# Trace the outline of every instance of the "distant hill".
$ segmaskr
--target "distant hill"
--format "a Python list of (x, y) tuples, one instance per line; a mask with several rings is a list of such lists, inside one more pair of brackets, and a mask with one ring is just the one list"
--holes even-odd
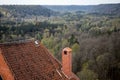
[(66, 12), (79, 11), (87, 11), (91, 10), (94, 6), (91, 6), (87, 5), (89, 6), (85, 6), (73, 5), (47, 5), (43, 6), (45, 7), (52, 10), (57, 11), (65, 12), (68, 11)]
[[(12, 16), (19, 17), (32, 16), (30, 15), (40, 16), (40, 15), (49, 17), (51, 15), (55, 15), (55, 12), (42, 6), (38, 5), (39, 6), (35, 5), (1, 5), (0, 8), (1, 17), (2, 15), (3, 10), (5, 12), (6, 10), (6, 12), (11, 14)], [(1, 10), (2, 10), (2, 11), (1, 12)]]
[(87, 6), (83, 5), (85, 6), (77, 5), (41, 5), (43, 6), (37, 5), (0, 5), (0, 17), (5, 16), (9, 16), (7, 17), (11, 16), (18, 17), (35, 16), (46, 16), (48, 17), (52, 15), (60, 15), (57, 13), (62, 12), (84, 12), (98, 14), (102, 14), (119, 15), (120, 17), (120, 3), (116, 4), (108, 4), (92, 5), (85, 5)]
[(67, 5), (62, 5), (64, 6), (58, 5), (59, 6), (55, 5), (51, 6), (52, 5), (45, 5), (45, 7), (55, 11), (63, 12), (68, 11), (69, 12), (78, 11), (82, 11), (92, 13), (96, 13), (109, 14), (120, 14), (120, 3), (116, 4), (106, 4), (94, 5), (90, 5), (84, 6), (86, 5), (80, 6), (82, 5), (78, 6), (80, 5), (69, 5), (71, 6)]
[(107, 14), (120, 15), (120, 3), (118, 4), (104, 4), (98, 5), (92, 8), (91, 12), (95, 12), (100, 13)]

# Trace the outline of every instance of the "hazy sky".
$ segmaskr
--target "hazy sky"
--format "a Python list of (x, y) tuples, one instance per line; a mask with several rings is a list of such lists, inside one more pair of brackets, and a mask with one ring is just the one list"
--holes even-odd
[(112, 3), (120, 3), (120, 0), (0, 0), (0, 5), (7, 4), (22, 4), (25, 5), (23, 4), (31, 5), (29, 4), (38, 5), (88, 5), (99, 4)]

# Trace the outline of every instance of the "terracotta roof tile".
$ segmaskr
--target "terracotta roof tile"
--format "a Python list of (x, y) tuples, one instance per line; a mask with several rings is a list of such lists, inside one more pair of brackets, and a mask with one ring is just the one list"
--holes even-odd
[(62, 72), (61, 69), (61, 65), (47, 50), (42, 44), (40, 44), (36, 46), (36, 44), (32, 41), (28, 42), (16, 43), (12, 43), (0, 44), (0, 49), (1, 47), (3, 57), (4, 57), (6, 62), (12, 73), (15, 79), (16, 80), (68, 80)]

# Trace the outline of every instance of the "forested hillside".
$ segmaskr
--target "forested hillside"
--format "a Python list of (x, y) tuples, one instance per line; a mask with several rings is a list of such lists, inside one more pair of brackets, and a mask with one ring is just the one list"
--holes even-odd
[[(4, 5), (0, 6), (1, 9), (5, 10), (13, 16), (16, 17), (20, 17), (33, 16), (42, 16), (40, 15), (45, 16), (49, 17), (51, 15), (55, 15), (55, 12), (42, 6), (38, 5), (39, 6), (29, 5)], [(6, 14), (7, 14), (7, 13), (6, 12)]]
[[(1, 9), (0, 16), (0, 43), (9, 42), (22, 40), (33, 39), (38, 40), (47, 47), (52, 54), (58, 59), (61, 60), (61, 52), (64, 47), (68, 47), (72, 48), (73, 52), (72, 51), (73, 59), (73, 70), (76, 75), (79, 76), (80, 80), (119, 80), (120, 78), (120, 15), (117, 13), (120, 13), (120, 9), (119, 4), (112, 5), (117, 7), (108, 6), (111, 5), (111, 4), (108, 5), (95, 5), (100, 7), (99, 8), (95, 7), (96, 12), (92, 12), (92, 13), (85, 11), (80, 10), (72, 11), (71, 12), (72, 9), (68, 12), (61, 10), (57, 10), (60, 12), (55, 13), (55, 17), (54, 15), (50, 16), (47, 14), (43, 14), (46, 13), (51, 13), (51, 10), (44, 8), (46, 9), (44, 11), (42, 8), (42, 12), (38, 6), (32, 6), (28, 8), (29, 7), (23, 6), (17, 6), (17, 5), (13, 7), (9, 6), (0, 6), (0, 11)], [(86, 7), (89, 9), (87, 10), (92, 10), (91, 7)], [(24, 17), (22, 16), (13, 16), (15, 15), (19, 15), (24, 15)], [(35, 15), (32, 17), (27, 15)], [(66, 7), (62, 6), (64, 10)], [(39, 12), (34, 12), (37, 11)]]
[(93, 5), (89, 6), (90, 5), (85, 6), (73, 5), (45, 5), (44, 7), (51, 9), (51, 10), (64, 12), (65, 10), (66, 12), (69, 11), (67, 12), (74, 11), (89, 11), (96, 5), (92, 6)]
[(112, 14), (117, 15), (115, 14), (120, 15), (119, 13), (120, 11), (120, 4), (119, 3), (117, 4), (107, 4), (93, 5), (86, 5), (88, 6), (83, 5), (85, 6), (73, 5), (70, 6), (68, 5), (69, 6), (65, 5), (62, 6), (56, 5), (53, 6), (49, 5), (44, 6), (52, 10), (57, 11), (62, 11), (62, 12), (66, 11), (70, 12), (77, 11), (82, 11), (92, 13), (97, 13), (101, 14), (99, 13), (104, 14)]

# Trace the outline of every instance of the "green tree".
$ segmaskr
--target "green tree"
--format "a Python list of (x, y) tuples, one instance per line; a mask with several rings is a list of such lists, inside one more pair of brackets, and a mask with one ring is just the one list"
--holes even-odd
[(79, 80), (98, 80), (98, 75), (91, 70), (87, 69), (85, 69), (77, 73), (78, 77), (81, 79)]

